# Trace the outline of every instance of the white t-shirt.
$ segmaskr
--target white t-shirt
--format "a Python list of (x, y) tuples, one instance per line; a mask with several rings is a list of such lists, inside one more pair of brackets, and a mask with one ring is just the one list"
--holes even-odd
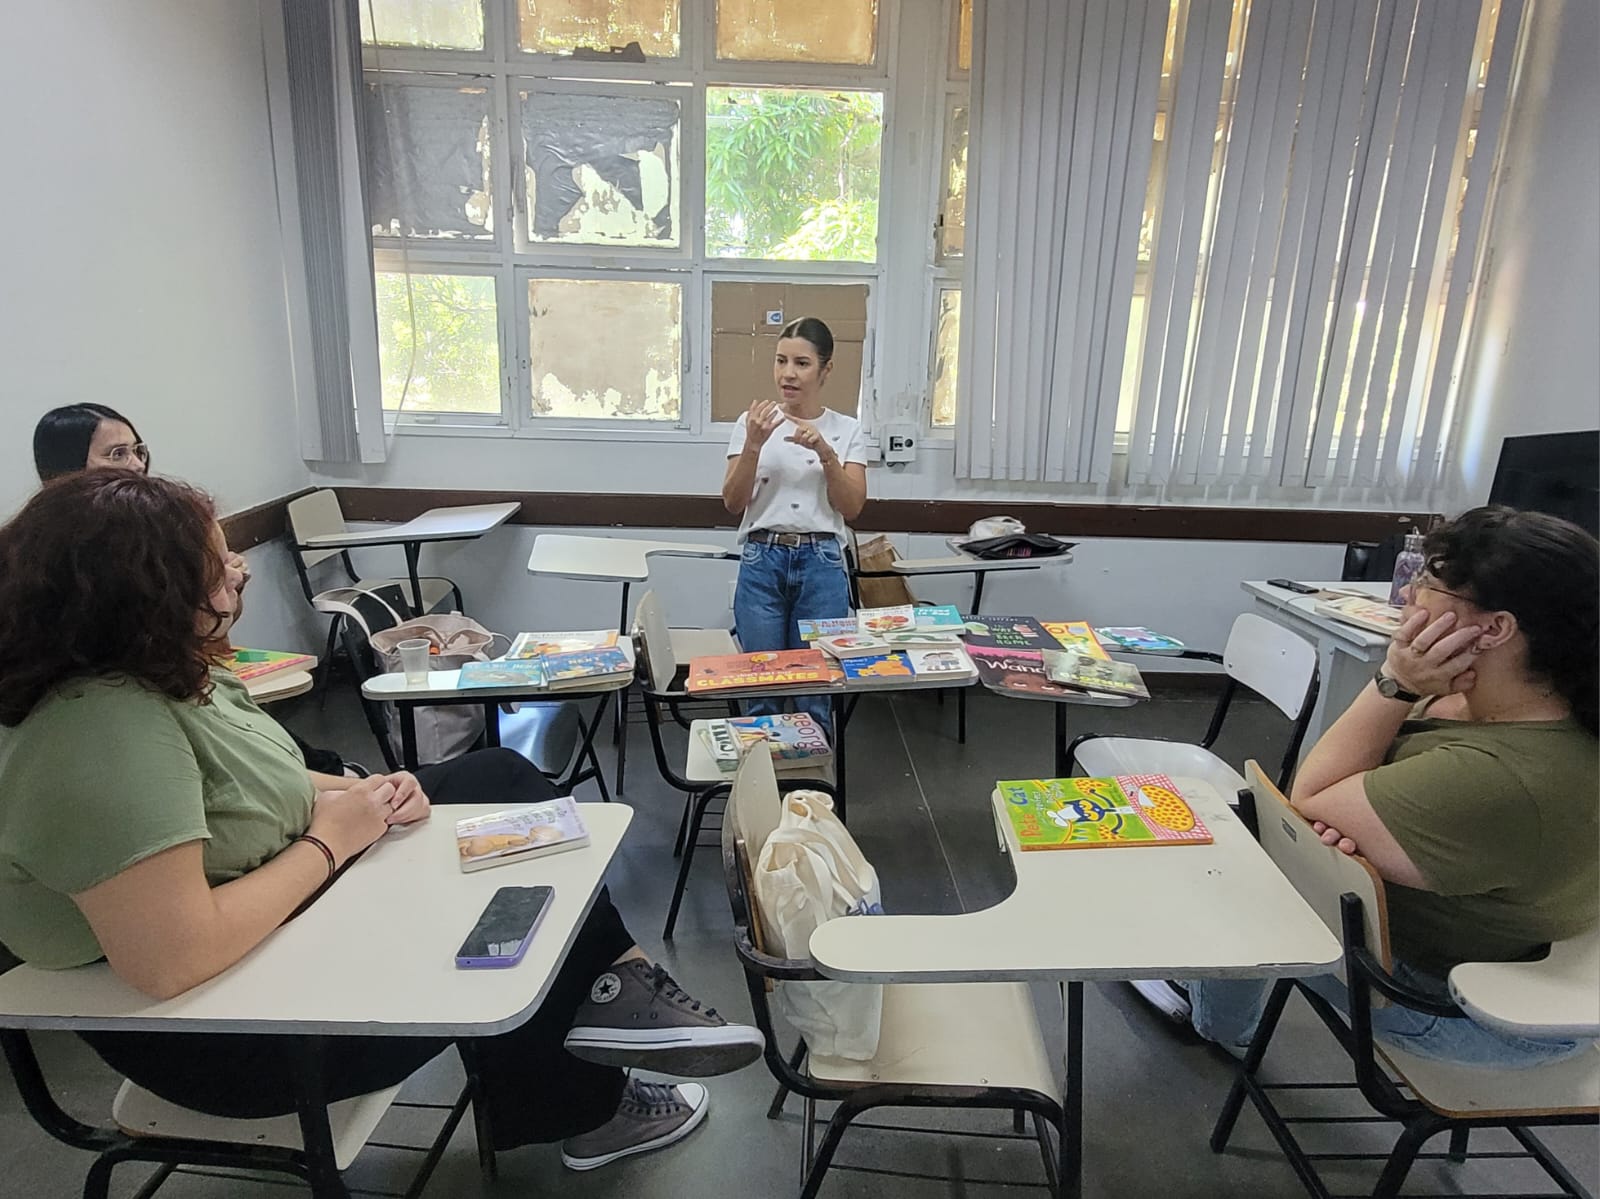
[[(750, 500), (741, 519), (738, 538), (741, 545), (753, 528), (778, 532), (806, 532), (833, 533), (844, 546), (848, 535), (845, 521), (828, 500), (825, 474), (817, 454), (785, 439), (795, 431), (792, 422), (786, 421), (772, 432), (761, 450)], [(841, 462), (867, 464), (865, 445), (859, 420), (828, 408), (812, 423), (833, 447)], [(740, 456), (745, 446), (747, 414), (740, 414), (730, 439), (728, 457)]]

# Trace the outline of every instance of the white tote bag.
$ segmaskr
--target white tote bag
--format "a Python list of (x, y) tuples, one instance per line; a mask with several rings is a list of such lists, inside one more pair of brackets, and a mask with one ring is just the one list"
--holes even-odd
[[(841, 916), (882, 914), (878, 877), (835, 812), (830, 797), (815, 791), (794, 791), (785, 796), (779, 824), (763, 846), (755, 868), (755, 896), (764, 926), (782, 943), (775, 947), (787, 958), (810, 958), (809, 941), (817, 926)], [(867, 1060), (876, 1054), (881, 1024), (882, 986), (830, 981), (779, 983), (775, 996), (779, 1011), (803, 1035), (812, 1054)]]

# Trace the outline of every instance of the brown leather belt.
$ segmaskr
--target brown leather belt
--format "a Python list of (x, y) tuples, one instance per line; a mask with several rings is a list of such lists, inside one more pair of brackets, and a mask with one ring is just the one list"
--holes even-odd
[(831, 533), (788, 533), (756, 528), (747, 534), (747, 540), (765, 544), (777, 545), (791, 548), (827, 542), (836, 542), (836, 536)]

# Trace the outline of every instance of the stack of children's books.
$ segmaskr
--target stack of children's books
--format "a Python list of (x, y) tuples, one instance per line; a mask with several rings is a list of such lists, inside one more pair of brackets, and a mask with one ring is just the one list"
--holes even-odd
[(1087, 621), (1038, 621), (1030, 617), (982, 615), (968, 621), (967, 649), (982, 681), (988, 686), (1007, 691), (1056, 698), (1115, 696), (1143, 698), (1148, 696), (1136, 667), (1112, 661)]
[(777, 769), (825, 767), (832, 759), (832, 752), (824, 731), (808, 713), (781, 713), (772, 715), (696, 721), (696, 731), (719, 770), (727, 774), (736, 771), (746, 752), (759, 745), (766, 745)]
[(620, 642), (617, 630), (595, 630), (589, 631), (520, 633), (502, 659), (466, 663), (459, 672), (457, 688), (526, 687), (556, 690), (577, 690), (611, 683), (633, 674), (633, 657)]
[(289, 652), (233, 648), (220, 663), (234, 673), (240, 680), (244, 681), (291, 669), (309, 670), (316, 665), (316, 658), (310, 655)]
[(904, 681), (937, 676), (954, 682), (974, 677), (975, 669), (964, 648), (966, 624), (954, 605), (904, 605), (862, 609), (843, 632), (821, 627), (836, 622), (813, 622), (816, 634), (813, 643), (837, 661), (837, 670), (844, 680)]

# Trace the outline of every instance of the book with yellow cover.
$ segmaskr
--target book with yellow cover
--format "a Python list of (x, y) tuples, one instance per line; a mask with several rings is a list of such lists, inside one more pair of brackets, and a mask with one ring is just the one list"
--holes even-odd
[(999, 781), (996, 786), (1022, 851), (1136, 846), (1211, 844), (1211, 832), (1178, 791), (1171, 778), (1161, 773), (1113, 777)]
[(1109, 659), (1108, 654), (1096, 636), (1094, 629), (1085, 621), (1066, 621), (1062, 622), (1042, 621), (1042, 626), (1064, 649), (1075, 650), (1094, 658)]
[(741, 654), (699, 657), (691, 661), (685, 686), (688, 692), (697, 693), (734, 689), (776, 689), (825, 686), (830, 684), (831, 674), (821, 649), (766, 651)]
[(231, 671), (243, 682), (281, 671), (293, 669), (309, 670), (317, 665), (317, 659), (311, 655), (289, 652), (235, 648), (219, 663)]

